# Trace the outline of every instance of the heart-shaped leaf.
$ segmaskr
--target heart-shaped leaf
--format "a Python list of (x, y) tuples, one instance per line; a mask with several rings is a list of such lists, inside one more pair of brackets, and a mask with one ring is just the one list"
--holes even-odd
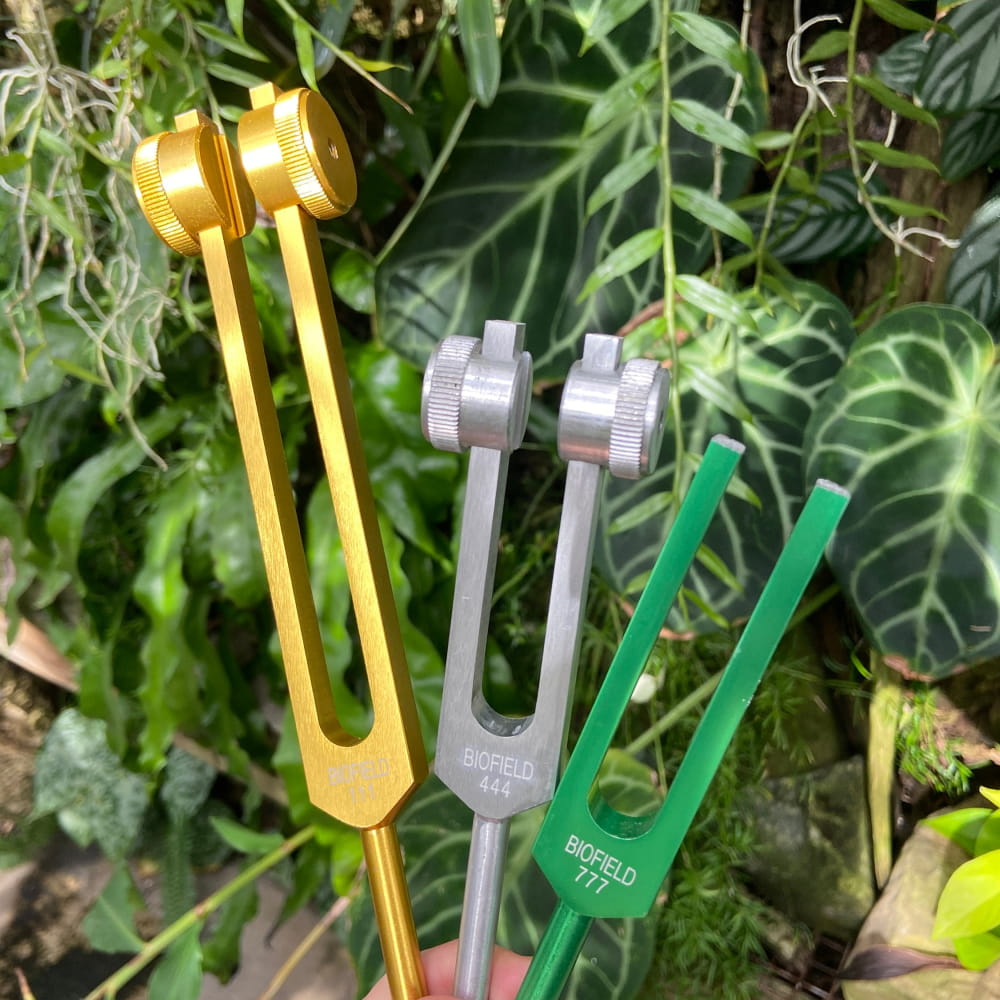
[[(704, 630), (744, 617), (751, 610), (798, 513), (803, 499), (802, 437), (812, 409), (839, 370), (854, 338), (849, 312), (836, 297), (813, 283), (797, 282), (787, 286), (785, 298), (769, 293), (760, 298), (742, 297), (756, 328), (719, 322), (688, 340), (680, 349), (683, 437), (688, 452), (701, 455), (713, 435), (721, 432), (744, 442), (748, 448), (738, 468), (738, 483), (725, 498), (706, 536), (705, 549), (684, 582), (688, 600), (672, 609), (668, 624), (677, 631)], [(657, 495), (674, 493), (676, 458), (674, 435), (668, 431), (657, 468), (648, 479), (635, 483), (609, 479), (597, 544), (597, 563), (618, 590), (635, 590), (652, 565), (668, 529), (670, 514), (648, 518), (626, 530), (614, 531), (643, 503), (655, 508)], [(693, 475), (695, 462), (686, 461), (685, 476)]]
[(811, 418), (806, 436), (807, 476), (834, 479), (852, 492), (853, 498), (828, 554), (832, 567), (861, 617), (877, 650), (904, 659), (913, 670), (936, 678), (1000, 653), (1000, 585), (996, 541), (1000, 534), (1000, 389), (995, 347), (987, 331), (967, 313), (950, 306), (920, 305), (899, 310), (879, 321), (855, 343), (847, 363)]
[[(659, 142), (658, 67), (653, 59), (657, 35), (651, 3), (578, 56), (584, 37), (578, 21), (566, 2), (511, 5), (505, 29), (503, 75), (493, 106), (474, 111), (445, 172), (399, 242), (378, 268), (376, 290), (381, 338), (395, 350), (421, 366), (439, 339), (451, 334), (477, 335), (487, 317), (510, 317), (524, 322), (538, 378), (563, 378), (586, 331), (617, 329), (662, 293), (662, 261), (655, 255), (580, 303), (576, 299), (599, 264), (636, 233), (663, 226), (660, 171), (649, 171), (631, 188), (587, 218), (581, 209), (616, 167)], [(722, 58), (706, 56), (675, 34), (670, 50), (673, 101), (694, 101), (722, 114), (733, 89), (734, 71)], [(674, 123), (670, 124), (671, 166), (676, 182), (709, 190), (713, 173), (712, 146)], [(673, 228), (679, 270), (693, 272), (701, 266), (711, 243), (707, 229), (684, 212), (675, 210)], [(750, 135), (764, 125), (759, 65), (754, 62), (734, 111), (732, 124)], [(740, 194), (752, 161), (727, 151), (723, 157), (723, 201)]]
[[(418, 791), (398, 822), (400, 841), (408, 861), (407, 873), (418, 937), (423, 948), (452, 939), (458, 935), (471, 835), (472, 813), (436, 779), (431, 779)], [(634, 996), (648, 969), (653, 954), (655, 915), (641, 920), (595, 921), (563, 995), (564, 1000), (587, 1000), (598, 995), (609, 1000), (622, 1000)], [(513, 817), (510, 830), (497, 942), (522, 954), (533, 954), (555, 905), (555, 896), (531, 857), (531, 849), (544, 813), (544, 806)], [(662, 798), (651, 783), (649, 770), (621, 751), (611, 750), (601, 771), (601, 793), (620, 810), (639, 815), (659, 807)], [(383, 973), (382, 958), (368, 888), (351, 907), (347, 944), (355, 963), (362, 995)]]

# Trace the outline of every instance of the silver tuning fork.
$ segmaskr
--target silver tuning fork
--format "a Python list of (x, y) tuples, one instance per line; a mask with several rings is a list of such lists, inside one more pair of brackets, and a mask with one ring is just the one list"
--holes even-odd
[(523, 441), (531, 395), (531, 358), (523, 349), (524, 324), (492, 320), (485, 325), (483, 338), (448, 337), (439, 344), (428, 365), (423, 384), (422, 423), (425, 436), (438, 448), (470, 454), (435, 763), (436, 774), (474, 813), (454, 989), (460, 1000), (485, 1000), (490, 976), (510, 818), (551, 800), (557, 781), (586, 605), (598, 510), (606, 468), (615, 476), (636, 480), (647, 473), (658, 455), (668, 392), (668, 376), (657, 362), (638, 358), (622, 364), (620, 338), (587, 334), (582, 359), (574, 363), (566, 380), (558, 418), (558, 453), (568, 464), (534, 714), (509, 718), (492, 709), (481, 689), (509, 455)]

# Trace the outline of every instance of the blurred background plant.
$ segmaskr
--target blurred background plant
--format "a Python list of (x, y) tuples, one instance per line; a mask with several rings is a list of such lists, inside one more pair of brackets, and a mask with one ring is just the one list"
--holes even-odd
[[(855, 496), (829, 557), (677, 862), (666, 904), (648, 920), (594, 936), (608, 996), (758, 996), (766, 958), (794, 980), (810, 930), (849, 940), (859, 917), (827, 918), (787, 905), (793, 934), (772, 932), (787, 895), (760, 873), (759, 841), (778, 838), (758, 812), (786, 781), (866, 752), (870, 815), (855, 819), (868, 847), (852, 859), (865, 901), (888, 876), (907, 794), (929, 807), (966, 792), (975, 767), (996, 761), (995, 662), (1000, 645), (997, 226), (990, 172), (1000, 154), (1000, 67), (993, 0), (946, 4), (868, 0), (792, 3), (611, 0), (463, 0), (453, 3), (128, 0), (49, 5), (13, 0), (0, 68), (0, 217), (6, 251), (0, 258), (0, 583), (13, 659), (36, 627), (73, 668), (67, 697), (38, 757), (34, 810), (14, 823), (1, 855), (7, 864), (38, 849), (57, 823), (79, 842), (95, 841), (118, 866), (89, 927), (92, 944), (164, 959), (149, 995), (236, 967), (240, 929), (256, 908), (252, 877), (275, 865), (290, 886), (285, 915), (314, 896), (350, 898), (344, 931), (363, 985), (379, 973), (353, 835), (308, 805), (285, 697), (252, 515), (200, 265), (169, 254), (140, 217), (127, 174), (133, 145), (194, 105), (231, 127), (246, 107), (246, 88), (262, 81), (319, 87), (342, 119), (359, 171), (359, 204), (323, 234), (428, 748), (432, 752), (464, 467), (422, 441), (418, 418), (421, 366), (441, 336), (477, 333), (491, 316), (525, 320), (538, 379), (529, 446), (516, 456), (487, 666), (494, 704), (509, 713), (530, 712), (561, 489), (552, 450), (559, 384), (588, 329), (622, 333), (628, 353), (659, 357), (672, 371), (671, 422), (657, 474), (641, 484), (608, 487), (577, 700), (580, 723), (703, 448), (720, 431), (745, 441), (749, 450), (653, 658), (608, 771), (636, 808), (648, 808), (665, 785), (812, 480), (842, 481)], [(273, 233), (264, 217), (246, 244), (306, 540), (334, 694), (347, 722), (363, 725), (367, 709), (336, 527), (322, 476)], [(466, 817), (432, 782), (403, 819), (409, 857), (435, 857), (412, 876), (423, 944), (456, 935)], [(549, 905), (525, 851), (513, 851), (505, 941), (530, 950)], [(234, 883), (215, 931), (199, 937), (208, 910), (194, 911), (193, 869), (233, 851), (256, 859)], [(130, 858), (153, 858), (163, 881), (162, 935), (149, 945), (134, 932)], [(937, 698), (960, 701), (962, 726), (944, 726)], [(527, 816), (514, 841), (528, 845), (537, 817)], [(592, 997), (584, 962), (571, 990)], [(440, 857), (439, 829), (454, 830)]]

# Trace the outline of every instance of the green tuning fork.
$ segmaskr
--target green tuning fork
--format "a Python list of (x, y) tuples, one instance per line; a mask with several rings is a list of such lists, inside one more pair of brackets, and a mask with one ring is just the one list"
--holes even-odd
[(711, 442), (656, 563), (562, 778), (532, 850), (535, 858), (560, 899), (517, 996), (517, 1000), (555, 1000), (560, 995), (595, 917), (642, 917), (650, 910), (739, 722), (850, 498), (845, 489), (820, 479), (814, 487), (723, 674), (659, 811), (649, 816), (635, 817), (619, 813), (602, 798), (597, 785), (598, 771), (649, 654), (741, 454), (742, 445), (719, 436)]

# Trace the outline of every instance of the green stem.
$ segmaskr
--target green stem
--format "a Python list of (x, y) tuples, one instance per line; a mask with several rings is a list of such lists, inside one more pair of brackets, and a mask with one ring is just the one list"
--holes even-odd
[(135, 976), (188, 930), (199, 924), (245, 886), (251, 883), (284, 858), (312, 839), (315, 834), (315, 827), (309, 824), (277, 848), (247, 868), (220, 889), (198, 904), (144, 945), (139, 953), (86, 996), (83, 1000), (100, 1000), (105, 997), (112, 998)]
[(625, 753), (633, 756), (659, 737), (673, 726), (690, 711), (704, 701), (714, 692), (722, 677), (721, 671), (708, 679), (678, 703), (639, 736), (624, 748)]
[(376, 268), (380, 265), (403, 236), (429, 195), (448, 162), (476, 103), (473, 98), (469, 98), (455, 121), (447, 140), (427, 176), (418, 196), (404, 218), (397, 227), (375, 259)]

